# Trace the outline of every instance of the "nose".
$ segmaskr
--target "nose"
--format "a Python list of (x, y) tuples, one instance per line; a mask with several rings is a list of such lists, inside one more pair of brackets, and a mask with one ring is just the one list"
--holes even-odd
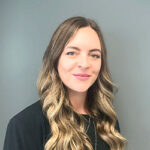
[(84, 69), (88, 69), (90, 65), (90, 63), (88, 59), (88, 56), (81, 56), (78, 61), (78, 67)]

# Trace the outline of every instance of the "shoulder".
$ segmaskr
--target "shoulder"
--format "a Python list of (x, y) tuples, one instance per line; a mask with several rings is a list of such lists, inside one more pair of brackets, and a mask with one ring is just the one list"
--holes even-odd
[(16, 130), (16, 132), (25, 133), (23, 134), (28, 133), (33, 134), (37, 133), (35, 134), (40, 134), (40, 132), (41, 132), (45, 117), (44, 116), (40, 102), (41, 101), (38, 101), (36, 102), (31, 105), (27, 107), (10, 119), (9, 123), (8, 124), (8, 128), (10, 128), (12, 130)]
[(38, 122), (39, 123), (42, 119), (44, 115), (43, 114), (42, 108), (40, 102), (41, 101), (38, 101), (36, 102), (31, 105), (27, 107), (17, 114), (12, 118), (11, 117), (10, 123), (13, 122), (18, 122), (24, 126), (28, 125), (28, 126), (32, 124), (34, 124)]
[[(45, 129), (44, 121), (46, 120), (44, 116), (40, 102), (41, 101), (38, 101), (33, 104), (27, 107), (16, 115), (11, 119), (10, 120), (8, 124), (5, 139), (4, 146), (4, 150), (9, 150), (13, 149), (17, 150), (22, 149), (26, 150), (26, 149), (30, 150), (34, 150), (34, 149), (38, 150), (42, 148), (43, 144), (44, 137), (45, 137), (47, 133)], [(48, 122), (47, 125), (48, 127)]]

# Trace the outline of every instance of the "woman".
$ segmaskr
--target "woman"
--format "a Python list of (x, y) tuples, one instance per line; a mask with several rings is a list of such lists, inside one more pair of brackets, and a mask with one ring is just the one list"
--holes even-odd
[(123, 150), (125, 145), (126, 139), (119, 133), (120, 131), (116, 113), (112, 104), (113, 98), (113, 86), (115, 86), (111, 80), (107, 65), (106, 56), (106, 50), (101, 31), (95, 21), (82, 17), (74, 17), (66, 20), (56, 29), (46, 50), (43, 59), (43, 65), (37, 84), (40, 97), (40, 101), (37, 102), (28, 107), (10, 120), (7, 130), (4, 147), (4, 150), (8, 150), (12, 149), (17, 150), (83, 150)]

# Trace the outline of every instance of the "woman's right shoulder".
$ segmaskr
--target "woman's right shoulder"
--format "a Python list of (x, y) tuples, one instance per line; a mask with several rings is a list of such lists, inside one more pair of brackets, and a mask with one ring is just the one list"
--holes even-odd
[(4, 146), (4, 150), (9, 150), (13, 149), (18, 150), (22, 149), (35, 150), (39, 150), (43, 149), (43, 143), (49, 134), (50, 130), (49, 131), (49, 126), (48, 122), (45, 118), (45, 116), (42, 110), (40, 100), (27, 107), (10, 119), (9, 123), (8, 124), (5, 139)]
[(42, 122), (44, 115), (44, 113), (43, 113), (41, 105), (40, 100), (39, 100), (34, 103), (28, 106), (24, 109), (11, 118), (9, 122), (10, 124), (15, 123), (16, 125), (16, 121), (20, 126), (33, 126), (37, 124), (40, 125)]

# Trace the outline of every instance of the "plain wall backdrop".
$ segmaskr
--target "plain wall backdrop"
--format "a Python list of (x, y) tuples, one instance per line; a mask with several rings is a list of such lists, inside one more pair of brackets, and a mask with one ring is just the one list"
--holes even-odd
[(1, 0), (0, 3), (0, 149), (2, 149), (7, 126), (9, 119), (26, 107), (38, 100), (39, 98), (36, 88), (36, 81), (41, 68), (43, 54), (56, 27), (64, 20), (70, 17), (79, 15), (95, 19), (102, 29), (108, 52), (108, 62), (113, 80), (118, 86), (119, 90), (115, 97), (114, 104), (119, 120), (122, 135), (126, 137), (128, 141), (128, 150), (148, 150), (150, 146), (150, 116), (149, 118), (150, 110), (149, 108), (150, 104), (150, 94), (149, 90), (150, 80), (150, 28), (150, 0), (92, 0), (13, 0)]

